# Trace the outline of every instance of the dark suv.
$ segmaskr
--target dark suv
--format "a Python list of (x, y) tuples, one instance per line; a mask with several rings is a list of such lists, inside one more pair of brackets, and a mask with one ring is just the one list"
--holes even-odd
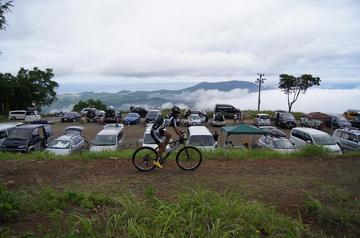
[(139, 114), (141, 118), (145, 118), (148, 111), (143, 107), (130, 107), (130, 112), (137, 113)]
[(36, 124), (32, 125), (28, 125), (20, 126), (16, 128), (10, 133), (6, 139), (2, 144), (0, 148), (1, 151), (17, 152), (21, 152), (25, 153), (29, 152), (42, 150), (46, 148), (48, 144), (52, 137), (52, 130), (50, 125), (43, 125)]
[(145, 118), (145, 123), (154, 123), (158, 117), (161, 113), (161, 111), (159, 110), (149, 110)]
[(283, 128), (292, 128), (296, 127), (296, 120), (294, 116), (291, 113), (287, 112), (278, 112), (276, 115), (275, 121), (277, 126), (279, 126)]

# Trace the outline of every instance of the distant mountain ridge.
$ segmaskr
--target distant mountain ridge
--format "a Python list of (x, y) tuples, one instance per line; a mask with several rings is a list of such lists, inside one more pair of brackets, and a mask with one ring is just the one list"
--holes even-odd
[(186, 88), (179, 91), (187, 91), (206, 90), (210, 90), (229, 91), (235, 89), (247, 89), (251, 92), (256, 91), (258, 87), (258, 85), (254, 83), (246, 81), (242, 81), (232, 80), (233, 81), (217, 82), (212, 83), (208, 82), (202, 82), (191, 87)]
[(85, 101), (89, 99), (98, 99), (102, 101), (107, 105), (111, 105), (120, 109), (127, 109), (133, 105), (144, 105), (153, 108), (161, 108), (165, 103), (182, 104), (192, 108), (195, 102), (187, 101), (186, 95), (193, 93), (199, 90), (216, 90), (226, 92), (236, 89), (245, 89), (251, 92), (257, 91), (257, 84), (245, 81), (231, 80), (233, 81), (217, 82), (203, 82), (190, 87), (179, 90), (170, 90), (140, 91), (131, 91), (123, 90), (116, 93), (109, 93), (105, 92), (101, 93), (85, 92), (74, 94), (59, 94), (56, 101), (51, 105), (42, 110), (46, 112), (61, 111), (71, 111), (74, 104), (81, 100)]

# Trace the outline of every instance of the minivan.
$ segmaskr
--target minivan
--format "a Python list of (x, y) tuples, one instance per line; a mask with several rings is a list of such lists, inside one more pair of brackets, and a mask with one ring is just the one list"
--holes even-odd
[(296, 127), (291, 130), (290, 137), (290, 141), (295, 144), (298, 149), (300, 149), (304, 148), (307, 144), (312, 144), (324, 147), (331, 151), (332, 153), (336, 153), (340, 154), (342, 153), (341, 149), (336, 143), (334, 139), (327, 133), (316, 129), (303, 127)]
[(26, 153), (29, 152), (42, 150), (46, 148), (49, 142), (52, 138), (52, 130), (50, 125), (34, 124), (32, 125), (25, 125), (14, 128), (9, 134), (0, 147), (0, 151), (22, 152)]
[(107, 151), (115, 151), (119, 149), (123, 141), (123, 133), (124, 125), (122, 124), (107, 124), (109, 125), (105, 125), (103, 129), (95, 136), (95, 140), (93, 141), (91, 146), (90, 151), (94, 152)]
[(188, 128), (189, 132), (189, 145), (195, 146), (196, 147), (200, 149), (208, 149), (213, 150), (217, 146), (217, 142), (214, 140), (213, 136), (207, 128), (208, 127), (202, 126), (192, 126)]
[(241, 111), (233, 106), (228, 104), (217, 104), (216, 103), (214, 112), (217, 113), (221, 113), (226, 117), (224, 118), (232, 119), (234, 118), (234, 114), (241, 113)]
[(333, 133), (333, 137), (335, 141), (340, 147), (343, 151), (359, 151), (360, 149), (360, 130), (356, 128), (341, 128), (343, 129), (338, 129)]
[(25, 119), (26, 111), (24, 110), (16, 110), (14, 111), (10, 111), (9, 114), (8, 119), (11, 120), (23, 120)]

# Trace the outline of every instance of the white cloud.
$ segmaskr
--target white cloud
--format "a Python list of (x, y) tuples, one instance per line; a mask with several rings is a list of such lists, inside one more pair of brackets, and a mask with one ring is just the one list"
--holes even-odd
[[(358, 102), (360, 93), (360, 89), (339, 90), (329, 89), (309, 89), (305, 94), (301, 94), (293, 106), (292, 111), (309, 112), (317, 111), (331, 113), (341, 113), (350, 108), (359, 108)], [(258, 93), (248, 93), (247, 90), (236, 89), (228, 92), (213, 90), (209, 90), (207, 91), (201, 90), (191, 93), (185, 93), (180, 97), (185, 97), (189, 103), (195, 103), (194, 108), (209, 110), (214, 110), (215, 104), (230, 104), (242, 110), (257, 110)], [(261, 110), (276, 110), (280, 109), (284, 110), (288, 110), (287, 101), (287, 97), (279, 90), (266, 90), (261, 92)]]
[(159, 0), (150, 1), (128, 0), (108, 0), (104, 1), (86, 0), (29, 0), (15, 2), (15, 6), (7, 17), (9, 25), (7, 31), (0, 33), (1, 40), (0, 47), (2, 51), (0, 66), (1, 71), (15, 72), (20, 67), (52, 67), (57, 75), (68, 75), (87, 74), (124, 76), (127, 81), (129, 76), (138, 78), (147, 77), (238, 77), (244, 75), (253, 75), (259, 72), (277, 75), (284, 72), (293, 74), (310, 73), (321, 76), (348, 76), (352, 81), (359, 72), (360, 34), (359, 2), (354, 0), (336, 1), (318, 0), (290, 1), (270, 0), (266, 1), (210, 0), (189, 1)]

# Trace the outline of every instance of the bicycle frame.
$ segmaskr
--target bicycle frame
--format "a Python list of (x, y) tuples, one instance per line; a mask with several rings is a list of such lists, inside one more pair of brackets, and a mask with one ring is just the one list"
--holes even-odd
[[(163, 160), (162, 162), (163, 164), (166, 160), (181, 144), (185, 146), (185, 141), (184, 143), (180, 143), (180, 139), (177, 140), (173, 141), (172, 141), (167, 144), (167, 145), (171, 145), (170, 146), (170, 149), (168, 151), (167, 150), (165, 156), (161, 159)], [(158, 147), (154, 149), (157, 151), (160, 148)], [(171, 146), (172, 145), (173, 143), (173, 146)]]

